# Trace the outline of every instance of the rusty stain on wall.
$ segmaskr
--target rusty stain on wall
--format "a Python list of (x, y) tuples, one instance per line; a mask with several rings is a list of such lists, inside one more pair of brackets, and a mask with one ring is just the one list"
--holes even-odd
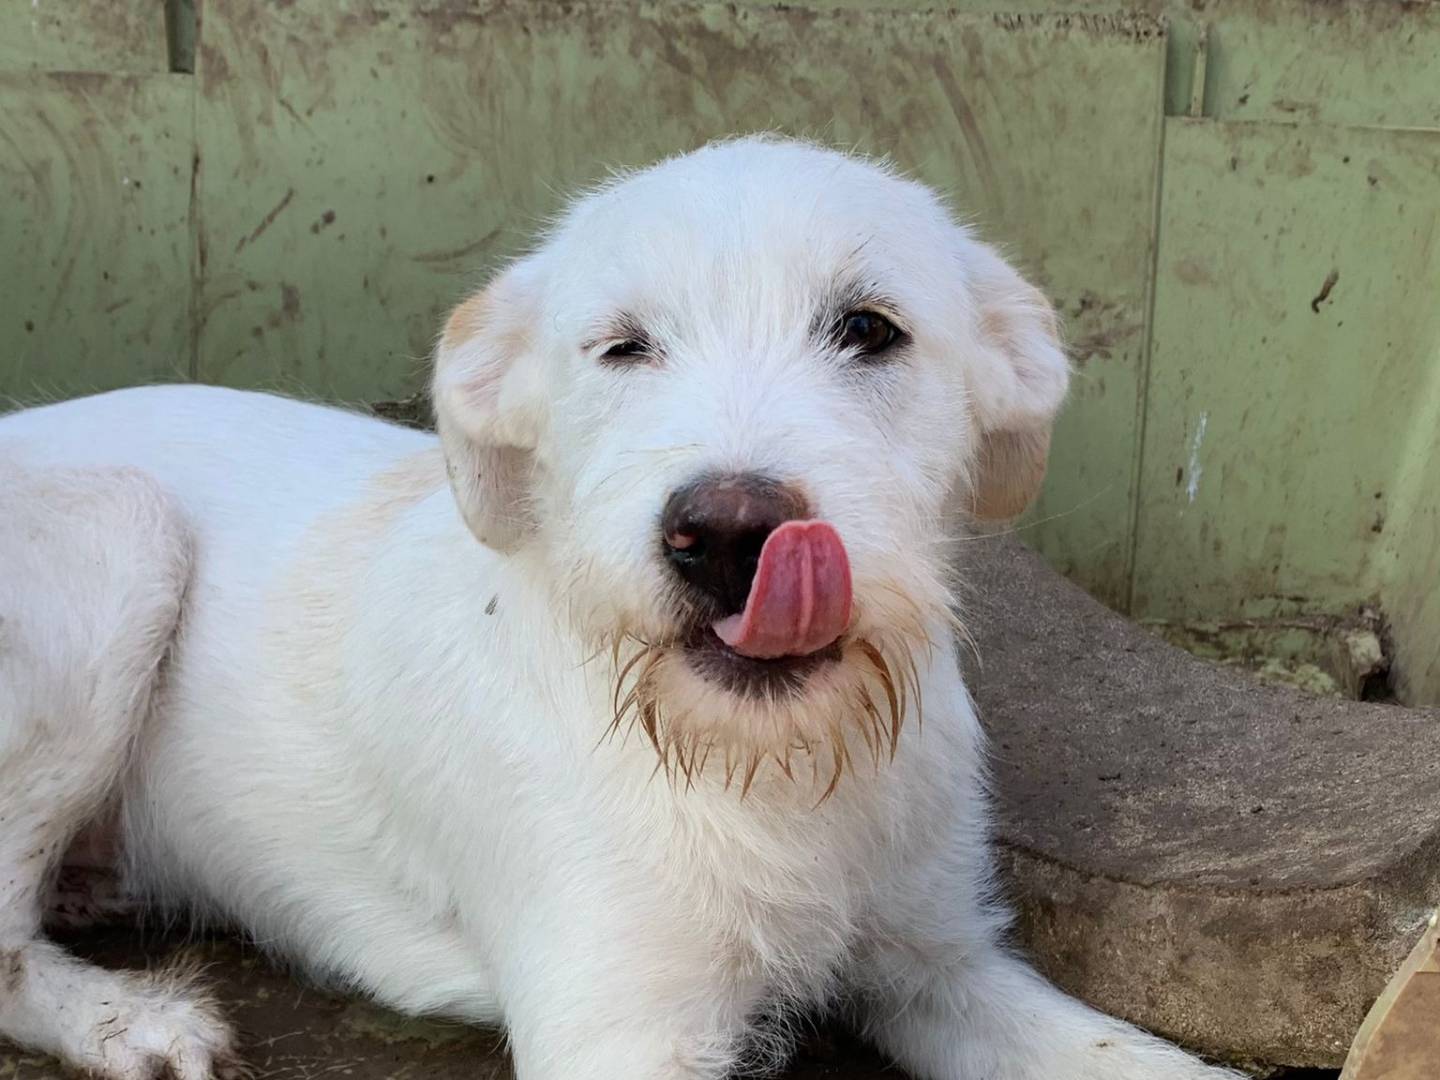
[(278, 202), (261, 220), (250, 234), (241, 238), (234, 248), (237, 254), (247, 245), (260, 238), (279, 216), (290, 204), (296, 194), (293, 187), (288, 189)]

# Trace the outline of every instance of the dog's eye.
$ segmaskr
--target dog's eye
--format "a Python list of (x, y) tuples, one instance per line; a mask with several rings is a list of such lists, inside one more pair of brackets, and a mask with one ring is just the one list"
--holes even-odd
[(609, 364), (621, 365), (644, 359), (650, 356), (651, 351), (649, 346), (646, 342), (636, 339), (628, 339), (615, 343), (606, 349), (602, 356), (602, 362)]
[(891, 321), (884, 316), (872, 311), (859, 310), (845, 314), (838, 325), (836, 336), (840, 347), (866, 357), (873, 357), (882, 354), (901, 341), (904, 335)]

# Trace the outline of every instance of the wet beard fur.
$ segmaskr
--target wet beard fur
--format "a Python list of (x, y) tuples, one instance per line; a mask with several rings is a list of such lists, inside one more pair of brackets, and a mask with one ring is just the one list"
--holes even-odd
[[(841, 639), (839, 661), (809, 676), (804, 686), (754, 699), (716, 700), (723, 691), (709, 690), (704, 704), (686, 700), (700, 695), (681, 689), (699, 682), (678, 640), (648, 641), (626, 630), (612, 636), (609, 652), (615, 674), (612, 701), (613, 717), (602, 740), (627, 737), (638, 728), (657, 754), (657, 768), (674, 784), (690, 787), (711, 770), (744, 798), (766, 770), (799, 784), (807, 777), (820, 805), (832, 796), (843, 778), (867, 761), (876, 769), (894, 757), (907, 717), (920, 724), (923, 710), (917, 652), (932, 653), (936, 646), (918, 607), (895, 603), (890, 633)], [(946, 619), (958, 629), (958, 622), (946, 607)], [(715, 714), (728, 710), (729, 716), (718, 721)]]

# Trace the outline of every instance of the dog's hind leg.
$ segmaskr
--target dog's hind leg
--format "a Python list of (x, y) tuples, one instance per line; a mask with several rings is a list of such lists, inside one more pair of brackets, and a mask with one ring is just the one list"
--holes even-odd
[(41, 936), (44, 903), (68, 843), (109, 802), (127, 767), (151, 701), (161, 663), (176, 630), (190, 566), (190, 541), (183, 521), (161, 491), (143, 475), (127, 470), (18, 472), (7, 465), (0, 497), (0, 1035), (109, 1080), (147, 1080), (168, 1070), (178, 1080), (204, 1080), (231, 1059), (232, 1036), (205, 997), (181, 976), (112, 972), (81, 962)]

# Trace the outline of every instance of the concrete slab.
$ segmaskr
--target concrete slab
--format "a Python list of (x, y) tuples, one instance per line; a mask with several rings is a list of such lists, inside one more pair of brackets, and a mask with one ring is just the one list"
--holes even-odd
[(993, 740), (999, 835), (1010, 892), (1019, 905), (1018, 936), (1052, 979), (1098, 1006), (1208, 1053), (1236, 1060), (1299, 1066), (1339, 1066), (1369, 1007), (1420, 936), (1440, 896), (1440, 711), (1340, 701), (1260, 685), (1245, 674), (1197, 660), (1106, 609), (1007, 536), (976, 539), (963, 547), (969, 615), (981, 662), (972, 664), (972, 683)]

